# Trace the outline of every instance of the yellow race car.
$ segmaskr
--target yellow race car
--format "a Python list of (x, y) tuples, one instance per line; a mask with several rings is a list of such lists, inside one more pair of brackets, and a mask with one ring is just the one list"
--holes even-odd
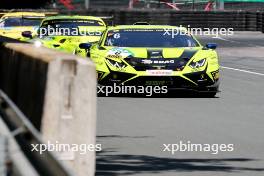
[(23, 38), (21, 34), (22, 34), (23, 31), (30, 31), (33, 33), (39, 26), (43, 18), (44, 19), (45, 18), (45, 14), (44, 13), (28, 12), (10, 12), (12, 13), (8, 13), (2, 16), (0, 20), (0, 35), (6, 37), (20, 40), (21, 39)]
[[(88, 56), (94, 61), (98, 75), (98, 83), (101, 85), (122, 85), (133, 86), (137, 85), (148, 86), (167, 86), (168, 90), (189, 90), (200, 93), (209, 97), (214, 97), (218, 91), (219, 83), (219, 69), (218, 56), (215, 49), (217, 45), (209, 42), (206, 46), (202, 46), (196, 38), (189, 33), (187, 29), (182, 27), (155, 25), (141, 25), (136, 24), (132, 25), (114, 26), (107, 29), (99, 42), (94, 44), (88, 43), (81, 43), (79, 46), (80, 49), (77, 55), (84, 56)], [(84, 48), (86, 52), (82, 52)]]

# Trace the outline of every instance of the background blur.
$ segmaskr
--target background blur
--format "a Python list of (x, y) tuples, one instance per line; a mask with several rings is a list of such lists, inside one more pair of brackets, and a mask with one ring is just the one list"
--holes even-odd
[(130, 8), (148, 8), (163, 9), (186, 10), (203, 10), (207, 11), (214, 10), (251, 10), (253, 11), (258, 10), (262, 10), (264, 7), (264, 0), (22, 0), (1, 0), (0, 7), (2, 9), (27, 8), (49, 8), (66, 9), (73, 10), (89, 8), (101, 8), (116, 9), (125, 8), (123, 9)]

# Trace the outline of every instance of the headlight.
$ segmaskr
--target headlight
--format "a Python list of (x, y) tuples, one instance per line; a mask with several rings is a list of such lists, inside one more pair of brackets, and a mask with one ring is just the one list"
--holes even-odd
[(197, 68), (195, 69), (202, 67), (203, 67), (206, 62), (206, 61), (205, 57), (204, 59), (202, 59), (198, 61), (194, 62), (193, 60), (189, 65), (190, 67), (194, 69)]
[(34, 42), (34, 46), (37, 47), (41, 47), (42, 46), (42, 42), (37, 40), (37, 41)]
[(121, 61), (122, 62), (118, 62), (114, 60), (110, 59), (106, 59), (108, 63), (112, 66), (117, 68), (122, 69), (126, 67), (126, 64), (125, 63)]

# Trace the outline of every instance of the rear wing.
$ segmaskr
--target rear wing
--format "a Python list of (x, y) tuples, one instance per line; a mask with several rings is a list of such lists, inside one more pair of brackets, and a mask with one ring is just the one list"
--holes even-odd
[(0, 14), (0, 19), (3, 15), (7, 14), (2, 12)]
[(55, 11), (50, 11), (52, 12), (42, 12), (46, 15), (44, 16), (54, 16), (59, 14), (59, 13)]
[(106, 26), (114, 26), (114, 16), (95, 16), (102, 19), (106, 24)]
[(22, 16), (22, 19), (33, 19), (31, 20), (38, 19), (43, 19), (47, 16)]
[[(53, 11), (49, 12), (41, 11), (38, 13), (43, 13), (45, 16), (42, 17), (44, 18), (50, 16), (58, 15), (58, 12), (53, 12), (55, 11), (51, 12)], [(4, 15), (9, 13), (16, 12), (13, 10), (9, 10), (11, 11), (5, 11), (7, 12), (4, 11), (0, 12), (0, 18)], [(43, 16), (33, 16), (32, 17), (32, 18), (37, 17), (35, 18), (41, 17)], [(30, 12), (34, 12), (35, 11), (28, 11)], [(19, 12), (18, 10), (17, 12)], [(39, 12), (36, 12), (37, 13)]]

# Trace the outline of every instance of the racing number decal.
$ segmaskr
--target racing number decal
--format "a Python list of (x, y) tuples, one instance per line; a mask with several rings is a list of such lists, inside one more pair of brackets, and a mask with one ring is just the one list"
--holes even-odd
[(120, 37), (120, 33), (115, 33), (113, 37), (116, 39), (119, 39)]

